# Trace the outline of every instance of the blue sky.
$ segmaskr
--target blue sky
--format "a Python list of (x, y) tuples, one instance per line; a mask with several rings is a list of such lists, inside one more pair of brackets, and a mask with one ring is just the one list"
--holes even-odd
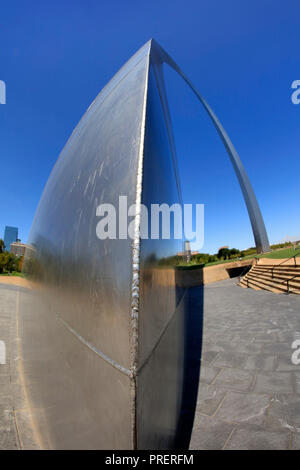
[[(247, 170), (262, 210), (270, 240), (274, 243), (285, 238), (300, 237), (299, 200), (300, 160), (300, 106), (291, 103), (291, 83), (300, 77), (300, 1), (257, 0), (197, 1), (160, 0), (62, 1), (45, 2), (18, 0), (0, 4), (0, 79), (7, 83), (7, 105), (0, 105), (1, 210), (0, 215), (0, 237), (6, 225), (18, 226), (22, 241), (26, 241), (34, 214), (44, 186), (57, 158), (73, 129), (93, 99), (126, 60), (149, 38), (154, 37), (169, 53), (185, 72), (214, 109), (234, 143)], [(169, 97), (173, 118), (184, 202), (205, 203), (205, 245), (201, 251), (215, 252), (221, 244), (244, 248), (254, 244), (246, 209), (233, 169), (210, 121), (184, 84), (170, 71), (167, 75)]]

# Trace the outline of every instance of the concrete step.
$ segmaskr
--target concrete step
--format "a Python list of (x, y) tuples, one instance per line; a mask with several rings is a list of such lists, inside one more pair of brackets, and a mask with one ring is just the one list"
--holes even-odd
[(286, 280), (289, 280), (290, 287), (299, 288), (300, 288), (300, 276), (299, 278), (291, 279), (292, 276), (288, 275), (274, 275), (273, 278), (271, 273), (266, 273), (262, 274), (262, 273), (258, 274), (255, 272), (251, 271), (251, 275), (253, 278), (253, 276), (257, 278), (258, 279), (263, 279), (267, 281), (273, 281), (276, 283), (281, 284), (286, 286), (287, 284)]
[(270, 271), (274, 270), (279, 271), (285, 271), (300, 272), (300, 269), (297, 267), (287, 267), (289, 266), (281, 267), (277, 267), (275, 266), (273, 267), (257, 266), (252, 267), (258, 270), (266, 270)]
[(284, 292), (286, 291), (286, 284), (282, 284), (281, 281), (277, 282), (276, 280), (265, 279), (260, 276), (260, 277), (254, 275), (250, 275), (247, 279), (263, 285), (264, 287), (265, 288), (269, 286), (271, 288)]
[(293, 266), (300, 267), (300, 258), (298, 258), (297, 261), (296, 266), (294, 262), (295, 261), (291, 262), (291, 260), (288, 264), (286, 261), (282, 263), (260, 263), (260, 262), (253, 264), (256, 266), (274, 266), (278, 267), (287, 266)]
[(293, 289), (295, 288), (292, 289), (290, 288), (289, 292), (295, 294), (300, 295), (300, 289)]
[(266, 290), (271, 289), (276, 291), (277, 292), (285, 292), (286, 289), (283, 284), (282, 286), (277, 283), (272, 282), (268, 280), (266, 280), (260, 277), (250, 275), (244, 278), (244, 282), (247, 283), (247, 281), (255, 284), (256, 286)]
[(281, 271), (286, 271), (291, 272), (300, 273), (300, 268), (291, 266), (291, 267), (286, 266), (284, 267), (278, 267), (274, 266), (272, 267), (268, 267), (256, 265), (252, 268), (259, 271), (272, 271), (272, 270), (280, 272)]
[(282, 263), (260, 263), (260, 262), (253, 265), (258, 266), (282, 267), (288, 266), (288, 267), (292, 266), (293, 267), (300, 267), (300, 258), (298, 258), (296, 265), (293, 260), (291, 263), (291, 261), (287, 262), (286, 261)]
[(273, 273), (271, 272), (278, 273), (286, 273), (296, 275), (300, 275), (300, 269), (296, 268), (286, 268), (282, 269), (274, 268), (275, 269), (266, 268), (268, 269), (255, 267), (254, 266), (253, 271), (258, 272), (268, 272)]
[[(256, 290), (267, 290), (276, 293), (287, 293), (287, 280), (289, 280), (289, 287), (290, 293), (300, 294), (300, 266), (284, 265), (286, 266), (274, 265), (260, 265), (258, 264), (253, 266), (250, 270), (241, 280), (239, 284), (242, 288), (250, 287)], [(291, 278), (299, 275), (299, 277)]]
[(258, 290), (262, 290), (262, 288), (257, 286), (257, 285), (249, 280), (249, 284), (248, 286), (247, 281), (241, 281), (239, 284), (241, 287), (246, 288), (250, 287), (255, 290), (258, 291)]
[[(250, 287), (256, 290), (266, 290), (270, 291), (274, 293), (283, 293), (284, 291), (277, 288), (275, 288), (269, 285), (259, 281), (258, 279), (252, 280), (254, 279), (248, 279), (249, 284), (249, 288)], [(248, 282), (246, 281), (245, 281), (246, 283)]]
[[(243, 287), (247, 287), (247, 280), (248, 280), (249, 284), (249, 288), (250, 287), (254, 288), (254, 286), (257, 288), (267, 290), (278, 293), (285, 293), (287, 292), (287, 288), (285, 284), (283, 285), (280, 284), (272, 281), (262, 279), (258, 277), (252, 276), (248, 276), (247, 279), (243, 279), (240, 284)], [(290, 288), (290, 292), (293, 293), (300, 294), (300, 287), (298, 286), (291, 285)]]
[[(244, 286), (248, 287), (249, 284), (249, 287), (255, 288), (255, 290), (260, 290), (265, 289), (265, 284), (260, 282), (258, 278), (253, 278), (246, 276), (245, 276), (241, 282)], [(253, 287), (254, 286), (256, 287)]]
[(293, 278), (295, 282), (300, 282), (300, 270), (299, 272), (289, 271), (275, 271), (277, 270), (271, 271), (272, 270), (266, 271), (254, 269), (250, 271), (257, 276), (263, 275), (276, 278), (288, 279)]

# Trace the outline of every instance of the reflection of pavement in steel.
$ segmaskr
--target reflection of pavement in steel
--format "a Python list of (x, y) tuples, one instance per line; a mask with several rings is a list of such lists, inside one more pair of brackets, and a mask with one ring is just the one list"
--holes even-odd
[(39, 449), (38, 440), (35, 433), (26, 395), (22, 374), (22, 365), (19, 347), (18, 332), (18, 317), (19, 287), (2, 283), (0, 285), (0, 329), (2, 338), (5, 338), (6, 350), (6, 364), (0, 363), (0, 450), (11, 449)]
[(6, 346), (4, 341), (0, 340), (0, 365), (5, 365), (6, 363)]
[[(293, 351), (291, 346), (299, 327), (299, 314), (300, 300), (298, 296), (277, 295), (266, 291), (257, 292), (251, 289), (242, 289), (235, 284), (236, 280), (224, 280), (204, 287), (204, 319), (202, 360), (196, 412), (190, 449), (300, 449), (300, 366), (293, 365), (291, 358)], [(199, 295), (199, 288), (195, 287), (189, 290), (196, 299)]]
[[(204, 291), (204, 306), (206, 314), (204, 321), (203, 356), (196, 414), (190, 449), (220, 449), (224, 448), (237, 449), (243, 448), (260, 449), (300, 448), (300, 366), (293, 365), (291, 361), (291, 345), (299, 326), (298, 316), (300, 300), (297, 296), (274, 295), (268, 292), (241, 289), (235, 285), (233, 279), (205, 286)], [(0, 284), (0, 328), (7, 347), (7, 363), (0, 366), (0, 449), (39, 449), (19, 372), (19, 364), (20, 358), (18, 348), (16, 313), (19, 288)], [(200, 288), (192, 288), (189, 295), (195, 299), (199, 297)]]

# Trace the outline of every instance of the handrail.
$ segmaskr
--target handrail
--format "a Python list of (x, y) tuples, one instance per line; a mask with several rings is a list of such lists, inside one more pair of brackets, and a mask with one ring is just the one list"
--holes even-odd
[[(297, 255), (300, 254), (300, 248), (299, 251), (295, 251), (294, 255), (289, 258), (285, 259), (282, 262), (267, 269), (267, 271), (272, 270), (272, 278), (274, 278), (274, 269), (275, 269), (279, 266), (280, 266), (291, 259), (294, 258), (294, 265), (297, 266), (296, 259)], [(300, 264), (297, 265), (300, 266)]]
[(287, 294), (291, 293), (290, 292), (290, 287), (289, 282), (295, 278), (298, 277), (300, 277), (300, 273), (296, 275), (295, 275), (292, 277), (288, 279), (281, 282), (281, 284), (284, 284), (286, 281), (287, 285)]
[[(274, 269), (279, 266), (283, 264), (287, 261), (293, 258), (294, 258), (295, 264), (295, 266), (297, 266), (296, 259), (297, 254), (300, 253), (300, 248), (298, 252), (296, 251), (294, 255), (293, 256), (289, 258), (284, 260), (283, 262), (278, 264), (278, 265), (273, 266), (266, 271), (272, 270), (272, 280), (274, 277)], [(290, 292), (290, 286), (289, 282), (295, 278), (300, 277), (300, 273), (293, 276), (292, 277), (281, 282), (281, 284), (287, 283), (287, 294), (291, 293)], [(300, 264), (297, 265), (300, 267)]]
[[(289, 258), (286, 259), (282, 262), (267, 269), (265, 272), (271, 270), (272, 270), (272, 280), (274, 277), (274, 269), (288, 261), (293, 258), (294, 258), (295, 266), (299, 266), (300, 268), (300, 264), (297, 265), (296, 260), (297, 255), (300, 254), (300, 249), (297, 251), (295, 251), (294, 255)], [(300, 277), (300, 273), (295, 275), (290, 278), (285, 280), (280, 283), (281, 284), (287, 283), (287, 294), (291, 293), (290, 292), (290, 281), (291, 281), (295, 278)], [(256, 262), (256, 266), (257, 265), (259, 257), (255, 257)], [(249, 283), (248, 278), (246, 279), (247, 283), (247, 287), (249, 287)], [(239, 277), (239, 282), (240, 282), (242, 275), (242, 273)]]
[[(267, 269), (265, 272), (272, 270), (272, 280), (274, 277), (274, 269), (275, 269), (291, 259), (294, 258), (294, 265), (300, 267), (300, 264), (297, 265), (296, 260), (298, 253), (300, 254), (300, 249), (297, 251), (295, 251), (294, 255), (289, 258), (285, 259), (282, 262)], [(287, 293), (289, 293), (289, 281), (290, 281), (296, 277), (300, 277), (300, 273), (299, 275), (296, 275), (291, 278), (287, 280), (285, 280), (281, 283), (287, 282)], [(257, 266), (259, 258), (255, 257), (256, 263)], [(239, 282), (241, 281), (242, 273), (239, 277)], [(247, 287), (249, 287), (249, 282), (247, 277)]]

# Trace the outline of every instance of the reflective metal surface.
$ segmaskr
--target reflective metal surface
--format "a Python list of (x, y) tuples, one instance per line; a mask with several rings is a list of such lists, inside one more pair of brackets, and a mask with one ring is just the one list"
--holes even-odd
[(100, 240), (96, 234), (97, 219), (96, 208), (100, 203), (109, 203), (117, 207), (120, 194), (128, 196), (128, 206), (136, 204), (136, 214), (140, 214), (140, 204), (182, 202), (171, 122), (164, 84), (162, 63), (174, 64), (155, 42), (149, 41), (122, 68), (96, 98), (70, 137), (49, 178), (36, 213), (29, 239), (31, 249), (24, 263), (24, 272), (32, 282), (32, 290), (20, 293), (19, 319), (22, 341), (23, 368), (27, 399), (35, 421), (37, 437), (43, 448), (62, 449), (85, 448), (144, 449), (167, 449), (176, 446), (183, 400), (186, 340), (186, 290), (177, 284), (175, 269), (162, 265), (161, 260), (182, 251), (182, 240), (141, 240), (139, 222), (135, 226), (135, 239)]
[(99, 95), (90, 107), (70, 137), (51, 174), (44, 191), (33, 223), (29, 242), (33, 247), (31, 259), (23, 264), (36, 288), (29, 294), (21, 294), (20, 309), (20, 320), (22, 332), (25, 380), (43, 448), (132, 448), (134, 444), (135, 416), (133, 412), (131, 340), (130, 322), (132, 287), (132, 239), (103, 240), (97, 239), (96, 228), (99, 219), (96, 215), (96, 208), (101, 203), (111, 203), (117, 207), (119, 195), (128, 195), (128, 206), (136, 202), (137, 171), (142, 139), (150, 44), (147, 44), (117, 75)]
[[(184, 291), (180, 291), (176, 286), (174, 269), (156, 265), (155, 261), (173, 255), (182, 250), (182, 241), (176, 240), (141, 240), (140, 255), (140, 301), (138, 333), (139, 338), (137, 380), (137, 448), (146, 448), (157, 449), (174, 447), (175, 438), (180, 410), (183, 377), (184, 343)], [(179, 197), (175, 170), (163, 111), (154, 73), (151, 66), (149, 74), (143, 169), (142, 203), (149, 208), (151, 204), (164, 202), (170, 205), (179, 202)]]

